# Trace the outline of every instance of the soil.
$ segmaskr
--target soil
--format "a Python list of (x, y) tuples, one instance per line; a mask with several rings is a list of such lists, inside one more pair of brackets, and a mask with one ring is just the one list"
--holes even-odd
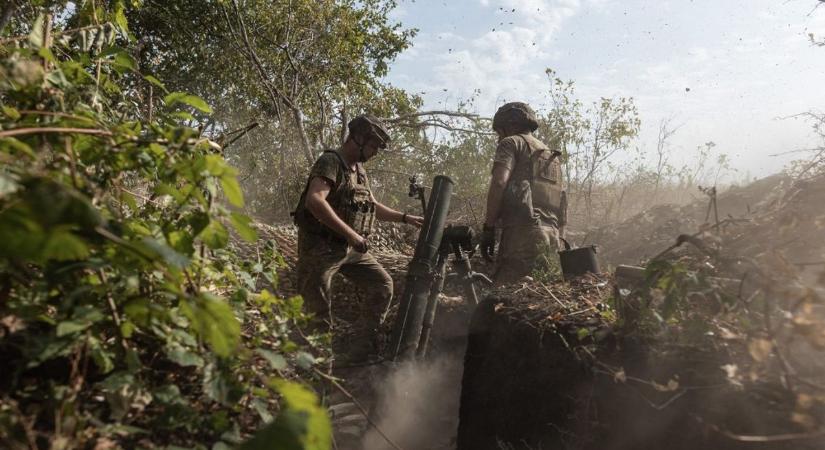
[[(683, 449), (807, 449), (822, 448), (819, 440), (775, 442), (739, 442), (728, 435), (772, 435), (792, 433), (804, 434), (805, 430), (788, 420), (795, 401), (779, 386), (765, 384), (745, 392), (728, 383), (722, 370), (724, 352), (713, 348), (680, 347), (662, 348), (657, 343), (621, 338), (612, 332), (609, 324), (598, 319), (561, 316), (548, 303), (528, 306), (522, 297), (501, 293), (485, 300), (473, 315), (465, 360), (457, 444), (458, 450), (511, 449), (602, 449), (621, 450), (654, 448)], [(535, 320), (539, 311), (550, 316), (558, 319)], [(592, 330), (585, 335), (580, 330), (584, 328)]]

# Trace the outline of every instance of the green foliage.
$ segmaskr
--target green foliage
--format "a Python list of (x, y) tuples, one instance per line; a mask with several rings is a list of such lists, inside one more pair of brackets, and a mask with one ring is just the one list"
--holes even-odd
[[(90, 27), (98, 44), (88, 45), (89, 35), (80, 33), (46, 44), (35, 30), (26, 45), (0, 48), (0, 313), (0, 352), (5, 368), (0, 375), (0, 447), (91, 448), (112, 442), (125, 448), (168, 444), (199, 448), (239, 444), (254, 428), (274, 419), (280, 441), (269, 441), (269, 448), (329, 449), (330, 422), (310, 391), (280, 379), (321, 361), (289, 338), (294, 327), (307, 324), (299, 299), (284, 299), (258, 289), (259, 278), (276, 287), (280, 258), (271, 246), (250, 262), (230, 249), (230, 232), (252, 242), (257, 238), (251, 219), (239, 209), (245, 205), (236, 170), (223, 158), (221, 148), (185, 122), (194, 115), (211, 114), (211, 107), (198, 96), (177, 92), (168, 94), (149, 120), (142, 105), (133, 102), (133, 83), (164, 89), (159, 79), (138, 73), (126, 17), (128, 4), (115, 0), (107, 10), (82, 1), (67, 22), (81, 26), (93, 17), (111, 20)], [(43, 29), (43, 16), (32, 30)]]
[(324, 409), (318, 405), (318, 401), (314, 393), (301, 385), (280, 380), (276, 380), (271, 383), (281, 395), (284, 401), (284, 406), (276, 420), (265, 427), (242, 446), (240, 450), (265, 450), (272, 449), (274, 441), (282, 444), (278, 448), (286, 450), (325, 450), (331, 448), (331, 423)]

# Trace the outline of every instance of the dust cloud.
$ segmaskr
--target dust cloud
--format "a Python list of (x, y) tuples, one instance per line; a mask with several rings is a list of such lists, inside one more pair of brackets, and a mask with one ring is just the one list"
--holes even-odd
[[(463, 368), (462, 352), (457, 354), (453, 352), (430, 356), (427, 360), (401, 364), (390, 369), (380, 385), (377, 394), (377, 406), (373, 419), (384, 433), (403, 449), (438, 450), (454, 448), (456, 435)], [(361, 446), (364, 450), (382, 450), (394, 448), (372, 427), (364, 436)]]

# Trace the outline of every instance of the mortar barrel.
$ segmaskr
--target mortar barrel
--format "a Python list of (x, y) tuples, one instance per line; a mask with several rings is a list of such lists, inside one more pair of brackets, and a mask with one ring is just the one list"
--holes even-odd
[(431, 288), (440, 245), (454, 187), (454, 182), (447, 176), (440, 175), (435, 177), (424, 218), (424, 223), (419, 235), (413, 258), (409, 265), (404, 291), (399, 300), (399, 309), (391, 339), (388, 356), (394, 361), (406, 359), (415, 355), (421, 335), (427, 303)]

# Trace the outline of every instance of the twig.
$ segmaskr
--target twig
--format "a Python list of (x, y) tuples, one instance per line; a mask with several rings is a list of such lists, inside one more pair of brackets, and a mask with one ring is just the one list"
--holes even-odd
[(567, 314), (568, 317), (580, 314), (596, 309), (595, 307), (590, 307), (585, 309), (571, 313)]
[(324, 373), (316, 368), (312, 370), (318, 375), (327, 380), (346, 397), (355, 404), (367, 421), (382, 437), (388, 443), (397, 450), (404, 450), (385, 434), (381, 429), (370, 417), (368, 412), (354, 396), (350, 393), (333, 377)]
[(22, 135), (48, 133), (71, 133), (95, 135), (108, 136), (113, 136), (112, 132), (105, 130), (96, 129), (76, 128), (50, 127), (36, 127), (34, 128), (22, 128), (0, 131), (0, 138)]
[(23, 414), (15, 400), (7, 397), (3, 402), (8, 404), (14, 412), (16, 414), (20, 417), (20, 421), (27, 439), (29, 446), (31, 450), (38, 450), (39, 448), (37, 444), (36, 435), (33, 425), (34, 421)]
[(556, 296), (554, 294), (546, 285), (542, 283), (542, 286), (547, 292), (562, 308), (567, 309), (567, 305), (560, 301), (560, 299)]

